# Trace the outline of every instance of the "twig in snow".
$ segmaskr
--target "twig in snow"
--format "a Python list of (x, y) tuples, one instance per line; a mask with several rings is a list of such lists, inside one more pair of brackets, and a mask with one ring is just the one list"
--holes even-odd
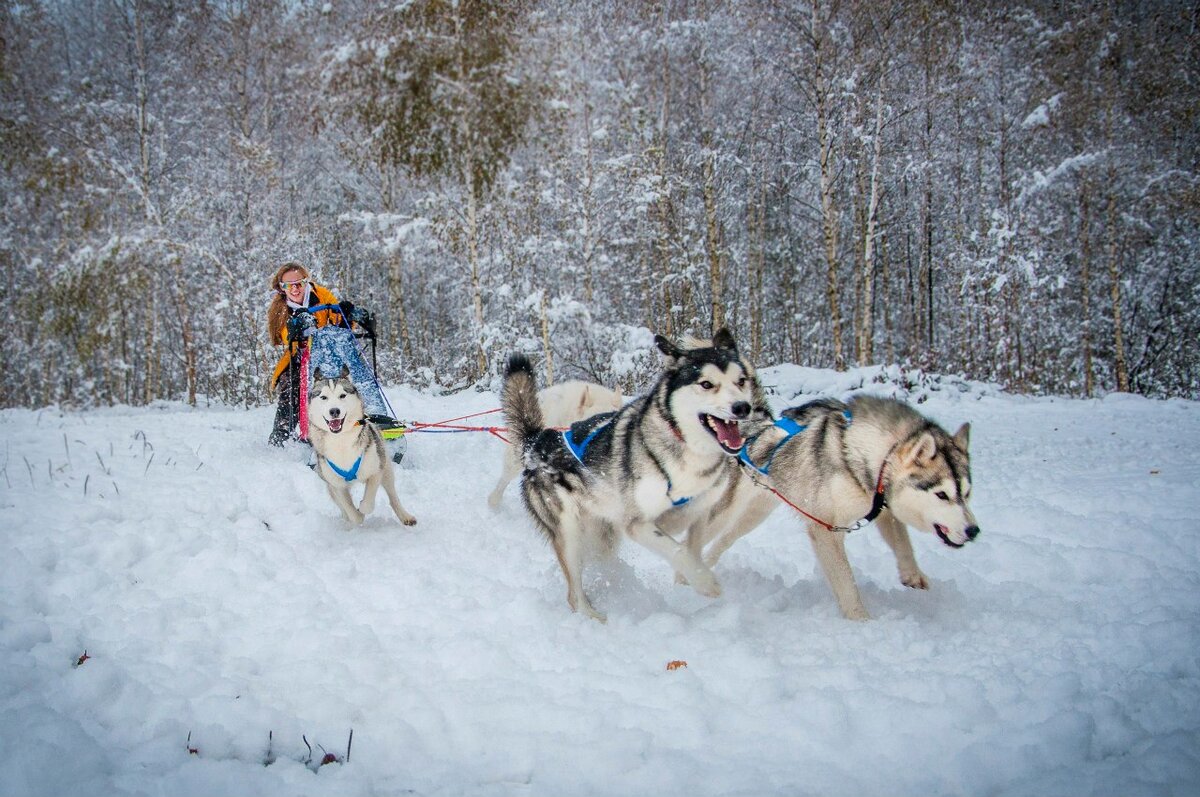
[(273, 751), (273, 731), (269, 731), (268, 742), (268, 747), (263, 762), (264, 767), (269, 766), (275, 762), (276, 758)]
[(86, 498), (88, 491), (88, 485), (90, 478), (90, 473), (85, 478), (83, 489)]
[(24, 455), (21, 456), (26, 465), (32, 487), (34, 485), (32, 465)]
[(144, 477), (148, 472), (148, 470), (154, 459), (154, 453), (152, 452), (144, 470)]
[(66, 452), (68, 466), (71, 462), (68, 440), (65, 431), (63, 434), (64, 448)]
[(345, 757), (345, 762), (348, 764), (350, 761), (351, 749), (353, 737), (353, 730), (351, 727), (349, 734), (346, 756)]
[(198, 748), (192, 747), (190, 743), (191, 735), (192, 735), (190, 730), (186, 742), (186, 748), (189, 754), (198, 756), (199, 752)]

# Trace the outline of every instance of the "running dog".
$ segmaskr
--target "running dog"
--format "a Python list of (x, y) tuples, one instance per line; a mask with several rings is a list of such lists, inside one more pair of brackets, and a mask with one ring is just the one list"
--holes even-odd
[[(572, 380), (542, 389), (537, 395), (545, 427), (564, 427), (597, 414), (619, 410), (624, 404), (622, 394), (597, 384), (576, 380)], [(499, 507), (506, 487), (522, 471), (522, 466), (519, 447), (514, 445), (506, 447), (502, 473), (488, 500), (489, 507), (495, 509)]]
[[(344, 366), (336, 378), (324, 377), (317, 368), (308, 397), (308, 435), (317, 457), (316, 470), (328, 488), (329, 494), (348, 522), (357, 525), (373, 512), (377, 490), (382, 486), (398, 519), (406, 526), (415, 525), (418, 520), (404, 509), (396, 492), (392, 461), (379, 430), (365, 417), (362, 400), (349, 375), (348, 368)], [(365, 483), (365, 490), (358, 508), (353, 505), (350, 487), (357, 482)]]
[(826, 398), (783, 411), (781, 420), (753, 433), (740, 455), (742, 478), (730, 479), (713, 512), (689, 528), (687, 547), (697, 555), (708, 545), (702, 561), (711, 568), (735, 541), (759, 525), (782, 501), (763, 487), (773, 489), (804, 516), (809, 538), (843, 615), (852, 620), (868, 619), (845, 552), (844, 534), (873, 520), (896, 558), (901, 583), (912, 588), (929, 589), (929, 581), (917, 564), (906, 526), (933, 533), (951, 548), (961, 548), (981, 532), (969, 507), (972, 487), (969, 453), (969, 423), (952, 435), (899, 400), (859, 395), (846, 403)]
[(752, 368), (741, 359), (729, 330), (721, 330), (707, 347), (681, 348), (660, 335), (654, 341), (666, 358), (664, 370), (649, 393), (630, 402), (617, 412), (599, 415), (577, 423), (564, 433), (547, 429), (538, 404), (532, 365), (524, 355), (514, 354), (508, 362), (501, 398), (508, 426), (523, 454), (522, 496), (529, 513), (553, 545), (567, 584), (567, 602), (572, 609), (604, 622), (605, 616), (594, 609), (582, 587), (582, 572), (588, 548), (612, 552), (624, 533), (661, 556), (698, 592), (711, 598), (720, 594), (719, 584), (700, 556), (656, 527), (656, 519), (673, 508), (687, 504), (702, 508), (712, 501), (726, 477), (725, 466), (745, 443), (739, 423), (750, 415), (755, 377)]

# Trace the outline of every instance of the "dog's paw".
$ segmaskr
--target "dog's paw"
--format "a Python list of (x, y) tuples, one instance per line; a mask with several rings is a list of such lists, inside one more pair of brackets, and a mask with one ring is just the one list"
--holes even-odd
[(401, 522), (406, 526), (415, 526), (418, 522), (416, 518), (410, 515), (404, 518), (401, 518)]
[(722, 593), (722, 589), (714, 574), (710, 571), (704, 570), (694, 574), (690, 581), (693, 588), (700, 594), (710, 598), (718, 598)]
[(900, 574), (900, 579), (902, 584), (910, 588), (928, 590), (930, 586), (928, 579), (922, 571), (916, 569), (916, 571)]
[(689, 585), (689, 582), (686, 576), (681, 573), (677, 572), (675, 574), (675, 584), (685, 586)]

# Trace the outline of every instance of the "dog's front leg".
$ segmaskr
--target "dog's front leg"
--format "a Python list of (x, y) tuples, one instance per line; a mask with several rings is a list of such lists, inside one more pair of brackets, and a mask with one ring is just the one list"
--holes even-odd
[(382, 484), (392, 509), (399, 520), (406, 526), (414, 526), (418, 520), (402, 506), (394, 484), (394, 473), (390, 467), (385, 467), (376, 478), (376, 482)]
[(858, 620), (867, 620), (871, 617), (863, 604), (852, 573), (845, 550), (844, 533), (831, 531), (809, 521), (807, 529), (814, 551), (842, 612), (847, 619)]
[(720, 596), (721, 588), (714, 574), (687, 545), (679, 543), (652, 523), (636, 522), (629, 526), (627, 533), (636, 541), (667, 559), (677, 574), (681, 576), (700, 594), (714, 598)]
[(877, 517), (875, 522), (882, 536), (894, 553), (897, 562), (901, 583), (909, 587), (919, 589), (929, 589), (929, 581), (917, 564), (907, 529), (890, 511), (885, 511)]
[(364, 518), (369, 516), (374, 511), (376, 496), (380, 481), (379, 473), (365, 480), (364, 494), (359, 504), (358, 510)]
[[(719, 559), (738, 539), (758, 527), (781, 503), (775, 496), (755, 487), (755, 492), (732, 508), (720, 525), (715, 523), (707, 531), (707, 539), (701, 540), (701, 546), (711, 541), (703, 562), (710, 568), (715, 567)], [(714, 536), (713, 528), (719, 529)]]
[(345, 519), (352, 524), (357, 525), (362, 523), (364, 518), (362, 514), (354, 507), (348, 487), (336, 487), (327, 483), (327, 487), (331, 497), (342, 512)]

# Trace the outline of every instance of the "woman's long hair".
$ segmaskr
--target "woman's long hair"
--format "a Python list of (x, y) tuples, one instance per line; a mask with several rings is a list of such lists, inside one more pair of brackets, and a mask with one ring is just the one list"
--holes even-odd
[(271, 278), (270, 286), (273, 292), (273, 296), (268, 308), (267, 319), (268, 335), (273, 345), (283, 345), (283, 332), (289, 313), (284, 292), (280, 285), (280, 281), (283, 275), (289, 271), (296, 270), (302, 273), (304, 279), (310, 279), (311, 275), (308, 269), (296, 262), (290, 261), (281, 265)]

